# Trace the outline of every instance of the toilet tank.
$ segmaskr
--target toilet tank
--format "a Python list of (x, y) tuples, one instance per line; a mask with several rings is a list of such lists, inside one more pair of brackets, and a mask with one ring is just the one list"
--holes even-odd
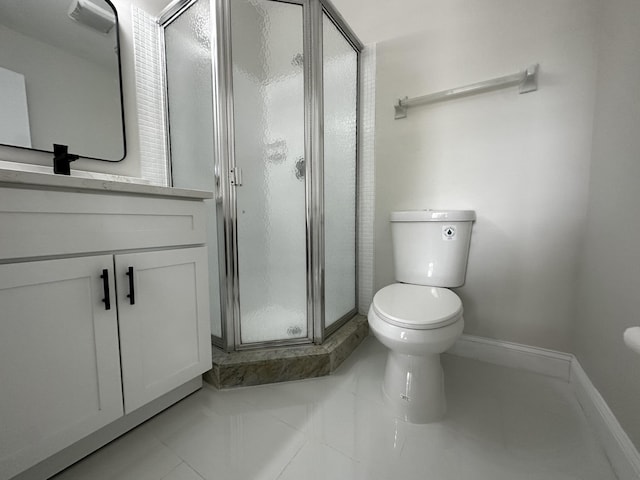
[(464, 284), (466, 272), (472, 224), (476, 217), (474, 211), (468, 210), (411, 210), (391, 212), (391, 224), (396, 281), (405, 283), (442, 287), (457, 287)]

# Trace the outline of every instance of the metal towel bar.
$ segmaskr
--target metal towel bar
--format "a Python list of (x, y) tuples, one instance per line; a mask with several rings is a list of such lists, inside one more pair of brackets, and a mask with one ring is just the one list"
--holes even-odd
[(447, 90), (413, 98), (406, 97), (397, 101), (395, 105), (395, 119), (401, 119), (407, 117), (407, 109), (410, 107), (429, 104), (450, 99), (462, 97), (513, 86), (519, 86), (519, 94), (535, 91), (537, 90), (538, 63), (530, 66), (525, 70), (517, 73)]

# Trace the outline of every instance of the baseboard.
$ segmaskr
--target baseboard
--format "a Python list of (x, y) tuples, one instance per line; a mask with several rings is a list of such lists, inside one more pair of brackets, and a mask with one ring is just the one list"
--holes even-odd
[(604, 449), (619, 480), (640, 480), (640, 455), (599, 392), (594, 386), (576, 358), (570, 354), (503, 341), (468, 335), (463, 335), (447, 353), (509, 367), (516, 368), (558, 378), (571, 384), (587, 419)]
[(578, 360), (574, 357), (572, 361), (570, 382), (573, 386), (578, 400), (582, 407), (589, 422), (594, 429), (612, 465), (619, 480), (640, 480), (640, 455), (603, 398), (590, 380), (588, 376), (581, 366)]
[(558, 378), (569, 382), (573, 356), (565, 353), (508, 342), (463, 334), (447, 353), (509, 367), (516, 368)]

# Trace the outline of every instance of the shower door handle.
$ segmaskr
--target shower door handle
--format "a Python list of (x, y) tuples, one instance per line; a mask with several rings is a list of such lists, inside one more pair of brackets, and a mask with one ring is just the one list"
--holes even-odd
[(236, 167), (230, 170), (230, 181), (232, 186), (242, 186), (242, 170), (240, 167)]

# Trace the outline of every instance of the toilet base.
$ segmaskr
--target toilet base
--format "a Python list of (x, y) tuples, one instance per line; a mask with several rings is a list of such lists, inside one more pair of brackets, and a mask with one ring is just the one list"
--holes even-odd
[(421, 424), (434, 422), (443, 418), (446, 412), (446, 401), (444, 387), (444, 377), (439, 354), (421, 356), (402, 354), (393, 351), (389, 351), (386, 364), (384, 380), (382, 389), (385, 402), (393, 411), (396, 416), (408, 422)]

